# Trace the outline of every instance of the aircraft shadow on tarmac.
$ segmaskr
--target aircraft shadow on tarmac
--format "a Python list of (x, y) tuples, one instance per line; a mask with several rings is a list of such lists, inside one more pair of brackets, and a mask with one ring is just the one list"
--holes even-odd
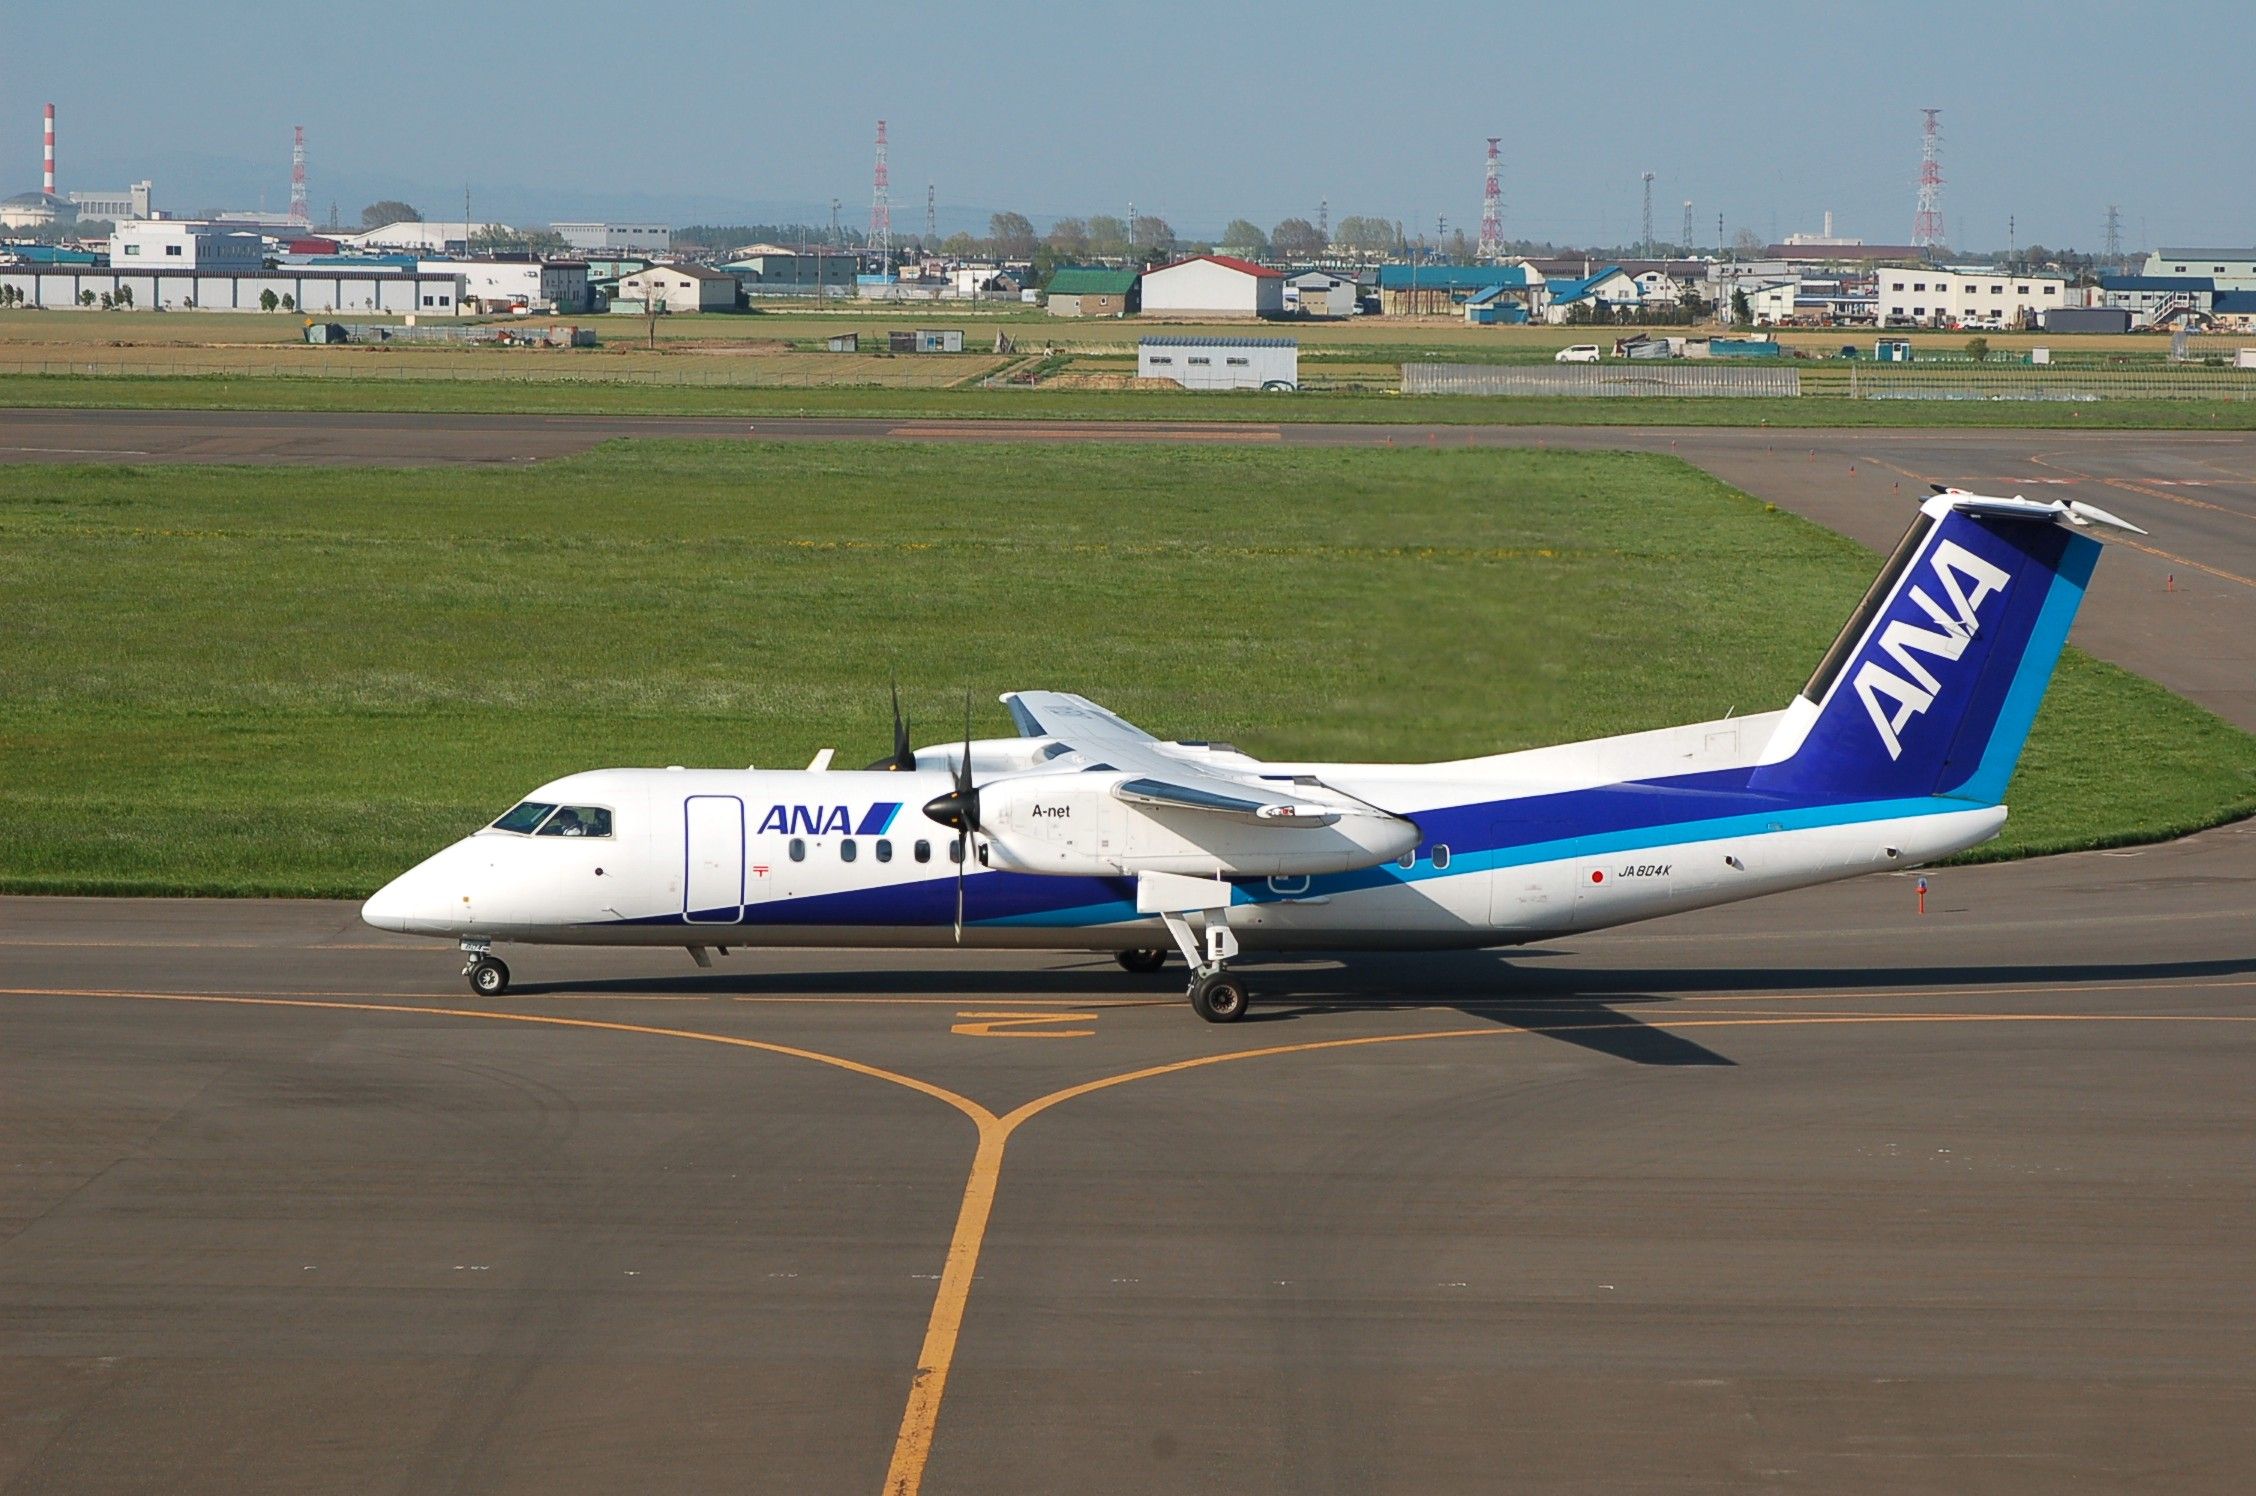
[[(1242, 963), (1254, 985), (1256, 1003), (1243, 1022), (1262, 1024), (1347, 1012), (1452, 1009), (1474, 1019), (1526, 1030), (1630, 1063), (1659, 1066), (1732, 1066), (1735, 1061), (1688, 1038), (1642, 1021), (1629, 1008), (1674, 1005), (1682, 996), (1810, 990), (1844, 994), (1942, 988), (1956, 996), (1979, 997), (1983, 990), (2155, 983), (2256, 974), (2256, 958), (2155, 962), (1837, 967), (1666, 967), (1593, 969), (1542, 964), (1573, 952), (1539, 947), (1500, 952), (1454, 952), (1347, 958), (1252, 960)], [(578, 995), (835, 996), (1047, 997), (1061, 1002), (1172, 994), (1171, 978), (1128, 977), (1099, 955), (1036, 969), (979, 971), (947, 966), (893, 971), (710, 971), (671, 977), (517, 985), (520, 996), (567, 991)]]

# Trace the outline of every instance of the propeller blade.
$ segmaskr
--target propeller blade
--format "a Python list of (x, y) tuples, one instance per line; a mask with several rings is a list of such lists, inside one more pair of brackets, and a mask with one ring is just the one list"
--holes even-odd
[(893, 738), (891, 755), (867, 766), (870, 771), (913, 772), (916, 768), (915, 756), (910, 746), (909, 723), (902, 714), (897, 680), (890, 684)]

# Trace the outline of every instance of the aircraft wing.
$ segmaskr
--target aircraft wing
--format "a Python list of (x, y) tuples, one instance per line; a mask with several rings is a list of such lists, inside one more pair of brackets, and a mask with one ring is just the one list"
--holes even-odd
[(1219, 771), (1167, 752), (1157, 738), (1084, 697), (1068, 693), (1033, 691), (1004, 694), (1002, 699), (1023, 735), (1053, 738), (1089, 760), (1133, 776), (1116, 784), (1113, 797), (1130, 804), (1198, 812), (1266, 826), (1326, 826), (1335, 823), (1343, 812), (1369, 809), (1358, 804), (1328, 803), (1336, 797), (1294, 793), (1281, 784)]

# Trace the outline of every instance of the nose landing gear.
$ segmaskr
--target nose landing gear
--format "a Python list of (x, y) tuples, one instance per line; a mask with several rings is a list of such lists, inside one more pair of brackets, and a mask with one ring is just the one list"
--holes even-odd
[(464, 941), (460, 948), (470, 956), (463, 969), (472, 989), (481, 996), (494, 997), (506, 993), (510, 980), (509, 969), (504, 962), (490, 955), (488, 943), (483, 941)]

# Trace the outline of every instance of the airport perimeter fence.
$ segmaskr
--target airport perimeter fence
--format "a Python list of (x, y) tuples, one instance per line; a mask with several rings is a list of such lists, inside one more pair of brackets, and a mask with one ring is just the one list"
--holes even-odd
[(1404, 394), (1624, 397), (1800, 397), (1893, 400), (2092, 402), (2114, 399), (2256, 400), (2256, 371), (2206, 367), (2166, 367), (2134, 370), (2057, 368), (2022, 364), (1936, 366), (1867, 364), (1842, 360), (1809, 366), (1678, 363), (1653, 365), (1630, 362), (1534, 367), (1417, 363), (1401, 366)]
[(1789, 397), (1801, 394), (1799, 371), (1791, 367), (1726, 363), (1623, 362), (1608, 364), (1575, 364), (1527, 367), (1413, 363), (1402, 365), (1402, 393), (1422, 394), (1624, 397)]

